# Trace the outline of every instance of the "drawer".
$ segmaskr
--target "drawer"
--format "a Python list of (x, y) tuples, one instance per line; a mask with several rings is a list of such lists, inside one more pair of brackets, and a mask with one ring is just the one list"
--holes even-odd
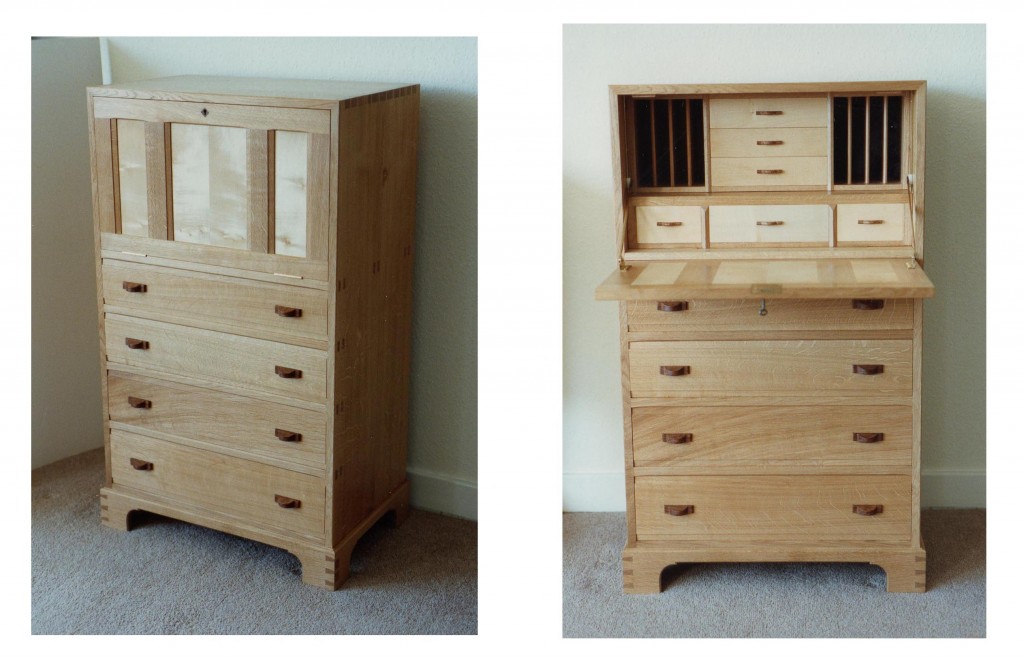
[(827, 97), (758, 97), (736, 98), (715, 98), (710, 100), (710, 128), (767, 128), (790, 127), (828, 127), (828, 106)]
[[(112, 484), (138, 489), (183, 506), (203, 509), (208, 516), (237, 518), (250, 525), (266, 525), (285, 532), (322, 540), (325, 536), (325, 486), (323, 480), (304, 474), (203, 450), (183, 446), (113, 429), (110, 440)], [(299, 502), (288, 508), (277, 503), (277, 496)], [(134, 466), (141, 462), (150, 465)]]
[(905, 204), (837, 204), (837, 245), (910, 245), (910, 230), (909, 207)]
[(639, 244), (685, 244), (700, 245), (702, 241), (703, 208), (698, 206), (637, 206), (636, 210), (637, 232), (637, 240)]
[(910, 406), (776, 406), (770, 407), (695, 406), (691, 407), (645, 407), (632, 409), (633, 465), (659, 467), (699, 467), (703, 468), (742, 467), (756, 468), (793, 466), (826, 468), (833, 467), (880, 466), (909, 468), (911, 461), (913, 411)]
[(828, 245), (831, 221), (831, 208), (826, 205), (728, 205), (724, 206), (710, 206), (709, 211), (709, 241), (711, 245), (722, 244), (749, 245)]
[(825, 392), (853, 395), (910, 395), (912, 388), (912, 340), (773, 340), (769, 341), (713, 341), (633, 342), (628, 346), (631, 389), (634, 397), (652, 397), (757, 394), (821, 395)]
[(868, 300), (832, 299), (778, 299), (767, 302), (768, 315), (759, 315), (761, 299), (739, 300), (714, 300), (697, 299), (682, 301), (627, 301), (627, 325), (630, 332), (758, 331), (809, 330), (904, 330), (913, 328), (913, 301), (908, 299)]
[[(325, 401), (327, 389), (327, 354), (323, 351), (280, 343), (153, 321), (134, 319), (108, 314), (106, 318), (106, 352), (110, 367), (120, 365), (150, 369), (174, 375), (185, 375), (308, 400)], [(129, 344), (138, 346), (141, 342), (143, 348), (130, 348)]]
[(175, 269), (108, 260), (103, 260), (103, 298), (108, 310), (122, 311), (131, 315), (170, 321), (180, 319), (189, 325), (204, 323), (217, 327), (224, 326), (241, 334), (266, 337), (293, 336), (325, 340), (327, 335), (327, 292), (303, 287), (297, 287)]
[(202, 388), (111, 372), (107, 384), (110, 421), (156, 432), (251, 454), (253, 459), (270, 459), (298, 463), (323, 472), (326, 460), (325, 449), (326, 419), (323, 413)]
[(826, 188), (828, 176), (828, 157), (792, 157), (770, 156), (766, 157), (726, 158), (716, 157), (711, 158), (712, 187), (716, 189), (741, 188), (756, 190), (763, 190), (779, 187)]
[(746, 129), (711, 129), (710, 134), (710, 154), (712, 158), (727, 157), (785, 157), (828, 156), (828, 133), (825, 127), (815, 128), (768, 128)]
[[(786, 540), (814, 542), (844, 541), (870, 543), (880, 541), (909, 541), (911, 526), (911, 478), (907, 476), (806, 476), (652, 476), (635, 478), (636, 527), (638, 540), (710, 540), (718, 538), (734, 541), (757, 541)], [(872, 515), (859, 514), (853, 510), (858, 506), (881, 506), (881, 511)], [(666, 512), (666, 508), (679, 513), (692, 506), (692, 512), (680, 516)]]

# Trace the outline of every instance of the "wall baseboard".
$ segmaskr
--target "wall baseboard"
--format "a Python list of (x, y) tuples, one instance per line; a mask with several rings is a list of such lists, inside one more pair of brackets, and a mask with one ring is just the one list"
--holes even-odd
[[(922, 469), (922, 507), (969, 508), (985, 508), (986, 476), (984, 469)], [(602, 473), (563, 473), (563, 512), (609, 512), (625, 510), (624, 475), (620, 472)]]
[(460, 518), (477, 521), (477, 484), (460, 479), (453, 476), (413, 467), (408, 467), (407, 472), (410, 484), (411, 506), (416, 509), (426, 510)]

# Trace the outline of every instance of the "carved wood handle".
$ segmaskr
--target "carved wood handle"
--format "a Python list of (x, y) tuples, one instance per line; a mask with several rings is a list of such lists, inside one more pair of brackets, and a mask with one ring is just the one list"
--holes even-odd
[(660, 227), (676, 227), (681, 226), (684, 224), (680, 221), (659, 221), (655, 224)]
[(288, 509), (297, 509), (301, 507), (301, 501), (297, 499), (275, 494), (275, 501), (280, 507)]
[(676, 312), (688, 310), (688, 303), (684, 301), (659, 301), (657, 304), (657, 310), (665, 312)]
[(775, 146), (784, 144), (783, 140), (759, 140), (755, 143), (760, 146)]
[(664, 505), (664, 511), (665, 513), (672, 516), (681, 516), (693, 514), (696, 508), (692, 505)]
[(853, 441), (860, 443), (876, 443), (884, 440), (884, 433), (867, 433), (857, 432), (853, 434)]
[(297, 379), (302, 377), (302, 371), (298, 369), (281, 366), (275, 366), (275, 373), (282, 378), (293, 379)]
[(852, 308), (858, 310), (876, 310), (884, 308), (884, 300), (878, 299), (854, 299), (852, 302)]
[(152, 404), (151, 400), (136, 397), (132, 396), (128, 396), (127, 400), (129, 404), (132, 408), (141, 409), (148, 409), (152, 408)]
[(125, 291), (133, 293), (145, 293), (147, 290), (147, 286), (146, 284), (127, 281), (123, 281), (122, 286)]
[(297, 318), (302, 316), (302, 308), (297, 308), (279, 305), (275, 305), (275, 313), (279, 316), (284, 317)]
[(852, 508), (853, 513), (864, 516), (871, 516), (883, 513), (883, 505), (879, 504), (854, 504)]
[(859, 219), (858, 222), (859, 225), (876, 225), (883, 224), (885, 221), (881, 219)]
[(756, 226), (782, 226), (784, 223), (784, 221), (756, 221)]
[(884, 373), (884, 365), (879, 365), (853, 365), (853, 373), (861, 375), (876, 375)]
[(779, 110), (756, 110), (754, 115), (761, 116), (776, 116), (783, 115), (783, 111)]
[(301, 433), (275, 428), (275, 435), (279, 440), (287, 442), (300, 442), (302, 438)]
[(664, 433), (662, 436), (662, 441), (669, 444), (685, 444), (693, 442), (693, 433)]
[(783, 169), (757, 169), (757, 174), (776, 175), (785, 173)]
[(145, 471), (152, 471), (154, 467), (153, 463), (135, 458), (130, 458), (130, 463), (132, 467), (136, 470)]
[(150, 344), (148, 341), (132, 338), (126, 338), (125, 343), (130, 349), (139, 350), (148, 350)]
[(662, 375), (675, 377), (676, 376), (684, 376), (690, 374), (690, 366), (660, 366), (660, 374)]

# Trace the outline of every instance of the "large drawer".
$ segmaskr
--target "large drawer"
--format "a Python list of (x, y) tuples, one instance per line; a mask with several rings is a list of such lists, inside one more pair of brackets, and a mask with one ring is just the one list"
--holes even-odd
[(260, 524), (322, 541), (325, 536), (325, 485), (321, 479), (300, 473), (112, 429), (110, 442), (112, 479), (114, 487), (123, 486), (141, 490), (187, 507), (201, 508), (206, 515), (235, 517), (250, 525)]
[(709, 100), (710, 128), (766, 128), (789, 127), (828, 127), (828, 101), (826, 97), (767, 97), (761, 96), (741, 98), (716, 98)]
[(317, 401), (325, 401), (327, 389), (327, 354), (323, 351), (280, 343), (153, 321), (136, 319), (107, 314), (106, 319), (106, 351), (109, 364), (150, 369), (174, 375), (197, 377), (272, 393)]
[(909, 206), (905, 204), (837, 204), (837, 245), (910, 245), (910, 229)]
[(761, 300), (717, 300), (696, 299), (681, 301), (627, 301), (627, 318), (628, 330), (634, 332), (724, 331), (762, 332), (792, 330), (884, 330), (913, 329), (913, 301), (906, 299), (872, 300), (831, 299), (774, 299), (766, 303), (767, 315), (759, 315)]
[(651, 397), (754, 394), (765, 394), (817, 396), (827, 392), (848, 395), (910, 395), (912, 391), (912, 362), (913, 342), (908, 340), (768, 340), (764, 341), (712, 341), (632, 342), (629, 346), (630, 383), (634, 397)]
[(846, 541), (868, 545), (880, 541), (909, 541), (911, 529), (911, 477), (889, 475), (763, 476), (651, 476), (635, 478), (636, 527), (638, 540), (690, 540), (769, 541), (776, 540), (816, 542)]
[(779, 157), (828, 156), (828, 132), (826, 127), (818, 128), (800, 128), (710, 129), (710, 154), (712, 158)]
[(203, 388), (111, 372), (107, 384), (110, 421), (139, 428), (245, 453), (256, 459), (270, 459), (292, 462), (323, 471), (326, 459), (325, 452), (326, 419), (323, 413)]
[(188, 325), (202, 325), (203, 321), (216, 327), (225, 326), (241, 334), (273, 339), (289, 336), (326, 340), (327, 331), (327, 292), (319, 290), (133, 263), (103, 260), (103, 296), (106, 307), (132, 315), (170, 321), (180, 320)]
[(721, 205), (709, 207), (709, 245), (809, 245), (828, 246), (831, 218), (831, 209), (826, 205)]
[(632, 432), (634, 465), (649, 467), (751, 468), (778, 467), (842, 467), (846, 470), (858, 466), (910, 468), (911, 460), (913, 411), (910, 406), (727, 406), (658, 407), (632, 408)]
[(828, 157), (796, 157), (770, 156), (765, 157), (727, 158), (715, 157), (711, 158), (712, 187), (716, 189), (739, 188), (755, 190), (767, 190), (777, 187), (807, 188), (814, 189), (826, 187), (828, 179)]

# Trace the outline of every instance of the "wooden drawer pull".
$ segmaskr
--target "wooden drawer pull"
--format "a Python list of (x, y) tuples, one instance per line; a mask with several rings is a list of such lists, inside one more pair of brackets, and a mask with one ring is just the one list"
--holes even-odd
[(784, 225), (784, 221), (756, 221), (756, 226), (780, 226)]
[(884, 308), (884, 300), (880, 299), (854, 299), (852, 302), (852, 308), (858, 310), (878, 310)]
[(681, 516), (693, 514), (696, 508), (692, 505), (664, 505), (664, 511), (665, 513), (672, 516)]
[(776, 116), (783, 115), (783, 110), (757, 110), (754, 115), (761, 116)]
[(302, 438), (301, 433), (294, 432), (277, 428), (275, 431), (275, 435), (279, 440), (287, 442), (300, 442)]
[(884, 440), (884, 433), (853, 433), (853, 438), (854, 442), (863, 443), (876, 443)]
[(884, 373), (884, 365), (853, 365), (853, 373), (861, 375), (876, 375)]
[(660, 366), (660, 374), (662, 375), (675, 377), (689, 375), (690, 373), (690, 366)]
[(680, 221), (659, 221), (655, 224), (659, 227), (678, 227), (684, 224)]
[(759, 140), (755, 143), (759, 146), (775, 146), (784, 144), (784, 141), (780, 140)]
[(152, 404), (151, 400), (136, 397), (132, 396), (128, 396), (128, 402), (131, 407), (137, 409), (152, 409)]
[(148, 341), (132, 338), (126, 338), (125, 343), (130, 349), (137, 350), (149, 350), (149, 343)]
[(885, 221), (881, 219), (859, 219), (858, 222), (859, 225), (877, 225), (884, 224)]
[(659, 301), (657, 304), (657, 310), (664, 312), (678, 312), (688, 310), (688, 303), (684, 301)]
[(123, 281), (122, 286), (125, 291), (133, 293), (145, 293), (147, 290), (147, 286), (146, 284), (127, 281)]
[(853, 507), (853, 513), (864, 516), (871, 516), (883, 513), (883, 505), (879, 504), (872, 505), (866, 504), (855, 504)]
[(298, 308), (290, 307), (279, 305), (275, 305), (275, 313), (279, 316), (284, 317), (297, 318), (302, 316), (302, 309)]
[(275, 366), (275, 372), (279, 377), (290, 379), (297, 379), (302, 377), (302, 370), (280, 366)]
[(685, 444), (693, 442), (693, 433), (664, 433), (662, 436), (662, 441), (669, 444)]
[(275, 501), (280, 507), (288, 509), (297, 509), (301, 507), (301, 502), (300, 500), (280, 495), (275, 495)]
[(130, 458), (130, 463), (132, 467), (136, 470), (143, 471), (151, 471), (155, 468), (153, 464), (154, 463), (134, 458)]
[(783, 174), (785, 170), (781, 169), (756, 169), (757, 174), (774, 175)]

